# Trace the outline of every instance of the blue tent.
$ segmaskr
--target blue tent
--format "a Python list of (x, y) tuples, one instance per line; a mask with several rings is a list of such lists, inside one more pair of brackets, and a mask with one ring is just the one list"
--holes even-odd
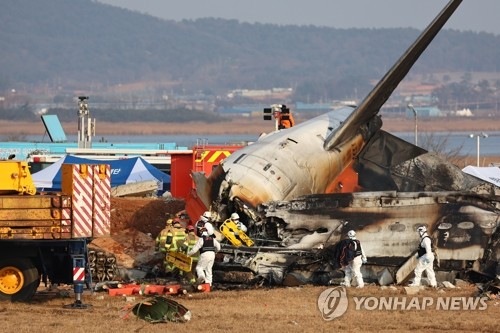
[(109, 164), (111, 168), (111, 188), (129, 183), (150, 180), (156, 180), (158, 183), (158, 190), (162, 192), (170, 189), (170, 176), (156, 168), (140, 157), (133, 157), (125, 159), (115, 160), (94, 160), (76, 157), (76, 156), (67, 155), (43, 170), (32, 174), (32, 178), (36, 187), (40, 191), (57, 191), (61, 190), (61, 168), (62, 164)]

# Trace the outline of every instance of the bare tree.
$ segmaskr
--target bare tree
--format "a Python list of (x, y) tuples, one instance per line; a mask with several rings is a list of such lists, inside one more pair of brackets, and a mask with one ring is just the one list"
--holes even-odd
[(463, 159), (461, 153), (463, 149), (463, 143), (459, 146), (451, 148), (449, 143), (451, 134), (449, 132), (446, 136), (441, 135), (437, 135), (433, 132), (425, 132), (423, 136), (423, 141), (421, 147), (429, 151), (429, 152), (433, 152), (439, 155), (444, 159), (456, 165), (458, 165)]

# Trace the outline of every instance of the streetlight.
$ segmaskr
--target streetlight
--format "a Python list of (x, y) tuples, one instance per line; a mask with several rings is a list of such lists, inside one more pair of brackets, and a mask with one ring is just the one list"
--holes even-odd
[(417, 125), (418, 127), (417, 118), (417, 112), (411, 103), (406, 106), (413, 111), (414, 117), (414, 133), (415, 139), (414, 137), (415, 145), (416, 147), (418, 144), (418, 136)]
[(470, 134), (469, 137), (472, 138), (476, 137), (477, 139), (477, 165), (479, 168), (480, 164), (480, 138), (487, 138), (488, 136), (489, 135), (483, 132), (482, 132), (479, 134)]

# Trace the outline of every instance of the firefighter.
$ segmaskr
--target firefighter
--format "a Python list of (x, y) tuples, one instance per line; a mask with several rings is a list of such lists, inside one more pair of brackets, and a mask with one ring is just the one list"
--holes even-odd
[[(195, 229), (193, 225), (188, 225), (186, 228), (186, 236), (183, 245), (181, 249), (184, 253), (188, 253), (195, 245), (198, 240)], [(199, 253), (196, 253), (192, 256), (193, 260), (191, 270), (191, 271), (186, 273), (186, 277), (189, 283), (194, 283), (196, 279), (195, 279), (193, 271), (199, 259)]]
[(184, 227), (188, 227), (187, 226), (192, 223), (191, 222), (189, 217), (185, 211), (186, 210), (181, 211), (176, 214), (176, 218), (180, 221), (182, 226)]
[(278, 129), (286, 129), (294, 126), (295, 124), (294, 119), (291, 112), (290, 111), (286, 106), (287, 105), (273, 105), (273, 114), (275, 119), (277, 119), (278, 123)]
[(420, 240), (416, 255), (418, 259), (418, 263), (414, 271), (415, 277), (413, 283), (409, 286), (420, 286), (422, 273), (425, 271), (431, 287), (437, 287), (437, 284), (434, 271), (433, 265), (435, 257), (432, 248), (432, 241), (430, 237), (427, 233), (427, 228), (424, 226), (420, 226), (417, 230), (420, 236)]
[(200, 228), (201, 233), (201, 237), (197, 241), (193, 248), (186, 254), (189, 256), (194, 256), (199, 250), (200, 256), (198, 262), (196, 266), (197, 282), (200, 283), (208, 283), (211, 287), (212, 283), (212, 269), (215, 259), (215, 253), (220, 251), (221, 247), (219, 242), (215, 239), (214, 235), (209, 235), (208, 231), (204, 227)]
[(156, 238), (155, 243), (155, 251), (158, 252), (163, 252), (163, 253), (167, 252), (171, 244), (173, 235), (172, 233), (173, 229), (173, 221), (171, 218), (167, 219), (165, 228), (160, 232)]
[[(174, 220), (173, 224), (172, 235), (172, 239), (171, 244), (168, 249), (168, 252), (176, 252), (180, 250), (184, 242), (186, 235), (185, 230), (181, 225), (180, 221), (178, 221)], [(176, 266), (169, 262), (165, 262), (165, 271), (175, 273), (176, 271)]]
[(361, 273), (361, 268), (362, 264), (367, 262), (366, 256), (359, 240), (356, 239), (356, 233), (354, 230), (350, 230), (347, 234), (350, 241), (349, 244), (349, 250), (347, 250), (351, 253), (349, 256), (348, 265), (344, 267), (345, 274), (344, 281), (346, 287), (350, 287), (352, 278), (356, 278), (357, 284), (357, 288), (363, 288), (364, 284), (363, 277)]

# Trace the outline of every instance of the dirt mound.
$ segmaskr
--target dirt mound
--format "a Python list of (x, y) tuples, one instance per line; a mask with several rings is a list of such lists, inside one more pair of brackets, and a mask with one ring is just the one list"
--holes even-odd
[(132, 228), (146, 234), (149, 233), (154, 237), (165, 227), (165, 222), (168, 214), (174, 214), (184, 209), (185, 204), (184, 200), (175, 199), (153, 198), (111, 198), (111, 235), (128, 228)]
[(134, 268), (155, 260), (154, 241), (159, 232), (164, 228), (166, 219), (169, 214), (174, 214), (184, 209), (185, 204), (184, 200), (159, 198), (111, 198), (111, 235), (108, 237), (95, 238), (89, 246), (96, 247), (116, 256), (118, 266), (126, 268)]

